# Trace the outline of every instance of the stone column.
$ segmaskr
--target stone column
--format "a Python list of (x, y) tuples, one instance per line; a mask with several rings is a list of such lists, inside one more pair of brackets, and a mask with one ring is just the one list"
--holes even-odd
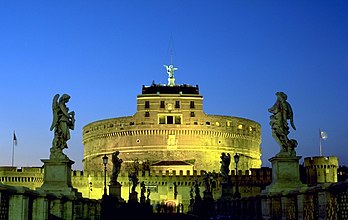
[(78, 202), (73, 200), (67, 200), (62, 204), (64, 215), (64, 219), (77, 219), (82, 218), (81, 212), (82, 207), (80, 207), (78, 206)]
[(44, 220), (48, 219), (48, 208), (49, 210), (48, 204), (48, 200), (44, 197), (43, 196), (41, 197), (42, 196), (35, 198), (35, 200), (33, 202), (33, 219), (38, 220)]
[(321, 192), (318, 192), (318, 196), (319, 212), (319, 219), (337, 219), (337, 205), (335, 197), (330, 193), (325, 191)]
[(64, 206), (62, 201), (61, 198), (56, 198), (52, 200), (50, 200), (49, 208), (50, 212), (48, 213), (56, 217), (63, 218), (64, 218), (63, 214), (64, 216), (63, 210), (64, 212)]
[(23, 195), (17, 195), (15, 194), (10, 197), (9, 206), (9, 217), (10, 219), (23, 220), (27, 220), (28, 218), (28, 209), (29, 199), (27, 196)]
[(298, 219), (304, 219), (304, 204), (305, 196), (302, 194), (298, 194), (297, 197), (297, 215)]

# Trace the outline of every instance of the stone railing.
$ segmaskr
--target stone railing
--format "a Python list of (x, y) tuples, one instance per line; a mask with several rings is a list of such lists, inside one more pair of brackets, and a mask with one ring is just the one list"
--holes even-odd
[(226, 218), (231, 219), (282, 219), (286, 220), (303, 219), (307, 220), (334, 219), (348, 219), (348, 180), (343, 182), (328, 184), (323, 184), (312, 187), (310, 187), (300, 190), (296, 190), (288, 192), (275, 193), (267, 195), (263, 194), (253, 197), (247, 197), (238, 199), (222, 200), (218, 200), (211, 203), (205, 203), (203, 199), (201, 206), (194, 214), (199, 215), (210, 216), (214, 219)]
[(65, 196), (60, 196), (36, 190), (31, 190), (25, 187), (14, 187), (0, 184), (0, 219), (11, 219), (22, 220), (33, 219), (37, 220), (56, 219), (85, 219), (96, 220), (100, 219), (101, 205), (99, 200), (95, 200)]

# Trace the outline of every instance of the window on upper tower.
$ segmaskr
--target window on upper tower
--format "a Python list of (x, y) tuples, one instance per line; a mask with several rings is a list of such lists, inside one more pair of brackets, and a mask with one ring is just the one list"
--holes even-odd
[(160, 101), (160, 108), (165, 108), (165, 101)]
[(175, 101), (175, 108), (180, 108), (180, 101)]
[(165, 124), (165, 117), (166, 116), (163, 115), (159, 116), (159, 124)]
[(150, 117), (150, 113), (149, 112), (145, 112), (145, 117)]
[(150, 107), (150, 102), (149, 101), (145, 101), (145, 109), (149, 109)]
[(167, 116), (167, 124), (173, 124), (173, 116)]
[(190, 117), (195, 117), (195, 112), (190, 112)]
[(190, 108), (195, 108), (195, 104), (194, 101), (190, 101)]
[(158, 123), (161, 124), (181, 124), (182, 120), (182, 115), (158, 115)]
[(175, 124), (181, 124), (181, 116), (175, 116)]

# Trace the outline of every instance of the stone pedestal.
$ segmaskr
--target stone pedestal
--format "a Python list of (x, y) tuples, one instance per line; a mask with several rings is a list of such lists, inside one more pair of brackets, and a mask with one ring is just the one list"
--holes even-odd
[(140, 198), (140, 202), (141, 204), (145, 204), (146, 200), (146, 197), (145, 196), (141, 196)]
[(69, 196), (73, 196), (82, 197), (82, 194), (77, 191), (77, 189), (73, 188), (71, 182), (71, 167), (74, 161), (65, 158), (63, 159), (44, 159), (40, 160), (44, 163), (44, 182), (42, 186), (37, 190), (43, 190), (47, 192), (52, 193)]
[(138, 196), (137, 198), (138, 193), (136, 192), (133, 192), (129, 193), (129, 203), (138, 203)]
[(122, 185), (118, 182), (115, 183), (117, 184), (113, 184), (109, 185), (109, 194), (111, 198), (117, 199), (117, 201), (124, 201), (121, 197), (121, 189)]
[(213, 200), (212, 192), (210, 192), (204, 191), (203, 194), (203, 200)]
[(225, 183), (221, 183), (221, 197), (220, 199), (224, 200), (228, 200), (233, 198), (233, 193), (232, 184), (229, 182)]
[(301, 183), (300, 179), (299, 166), (299, 161), (302, 156), (276, 156), (269, 159), (272, 164), (272, 181), (271, 185), (267, 186), (263, 193), (275, 193), (284, 191), (288, 191), (298, 189), (305, 186), (305, 185)]

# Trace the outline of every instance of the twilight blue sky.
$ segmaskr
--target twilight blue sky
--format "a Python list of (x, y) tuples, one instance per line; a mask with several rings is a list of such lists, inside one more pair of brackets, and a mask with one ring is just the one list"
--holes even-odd
[(323, 144), (325, 155), (338, 155), (342, 164), (348, 164), (348, 85), (348, 1), (225, 1), (191, 0), (166, 1), (160, 0), (134, 1), (0, 1), (0, 109), (0, 165), (11, 165), (12, 143), (12, 131), (16, 131), (18, 142), (15, 155), (15, 166), (42, 166), (40, 159), (48, 157), (53, 134), (49, 129), (52, 120), (51, 103), (55, 93), (69, 93), (71, 97), (68, 107), (76, 112), (76, 125), (66, 153), (75, 162), (74, 169), (81, 169), (83, 156), (82, 127), (93, 121), (115, 117), (133, 115), (136, 110), (136, 95), (141, 93), (141, 85), (150, 85), (153, 79), (157, 83), (167, 83), (167, 75), (162, 64), (170, 64), (170, 44), (173, 48), (173, 62), (179, 69), (176, 73), (176, 83), (198, 84), (204, 99), (204, 111), (209, 114), (229, 115), (253, 119), (262, 125), (262, 166), (270, 166), (268, 159), (280, 150), (271, 136), (268, 108), (272, 106), (276, 99), (275, 92), (284, 90), (293, 109), (297, 131), (292, 131), (289, 136), (298, 140), (297, 154), (305, 157), (319, 154), (319, 128), (325, 130), (329, 137)]

